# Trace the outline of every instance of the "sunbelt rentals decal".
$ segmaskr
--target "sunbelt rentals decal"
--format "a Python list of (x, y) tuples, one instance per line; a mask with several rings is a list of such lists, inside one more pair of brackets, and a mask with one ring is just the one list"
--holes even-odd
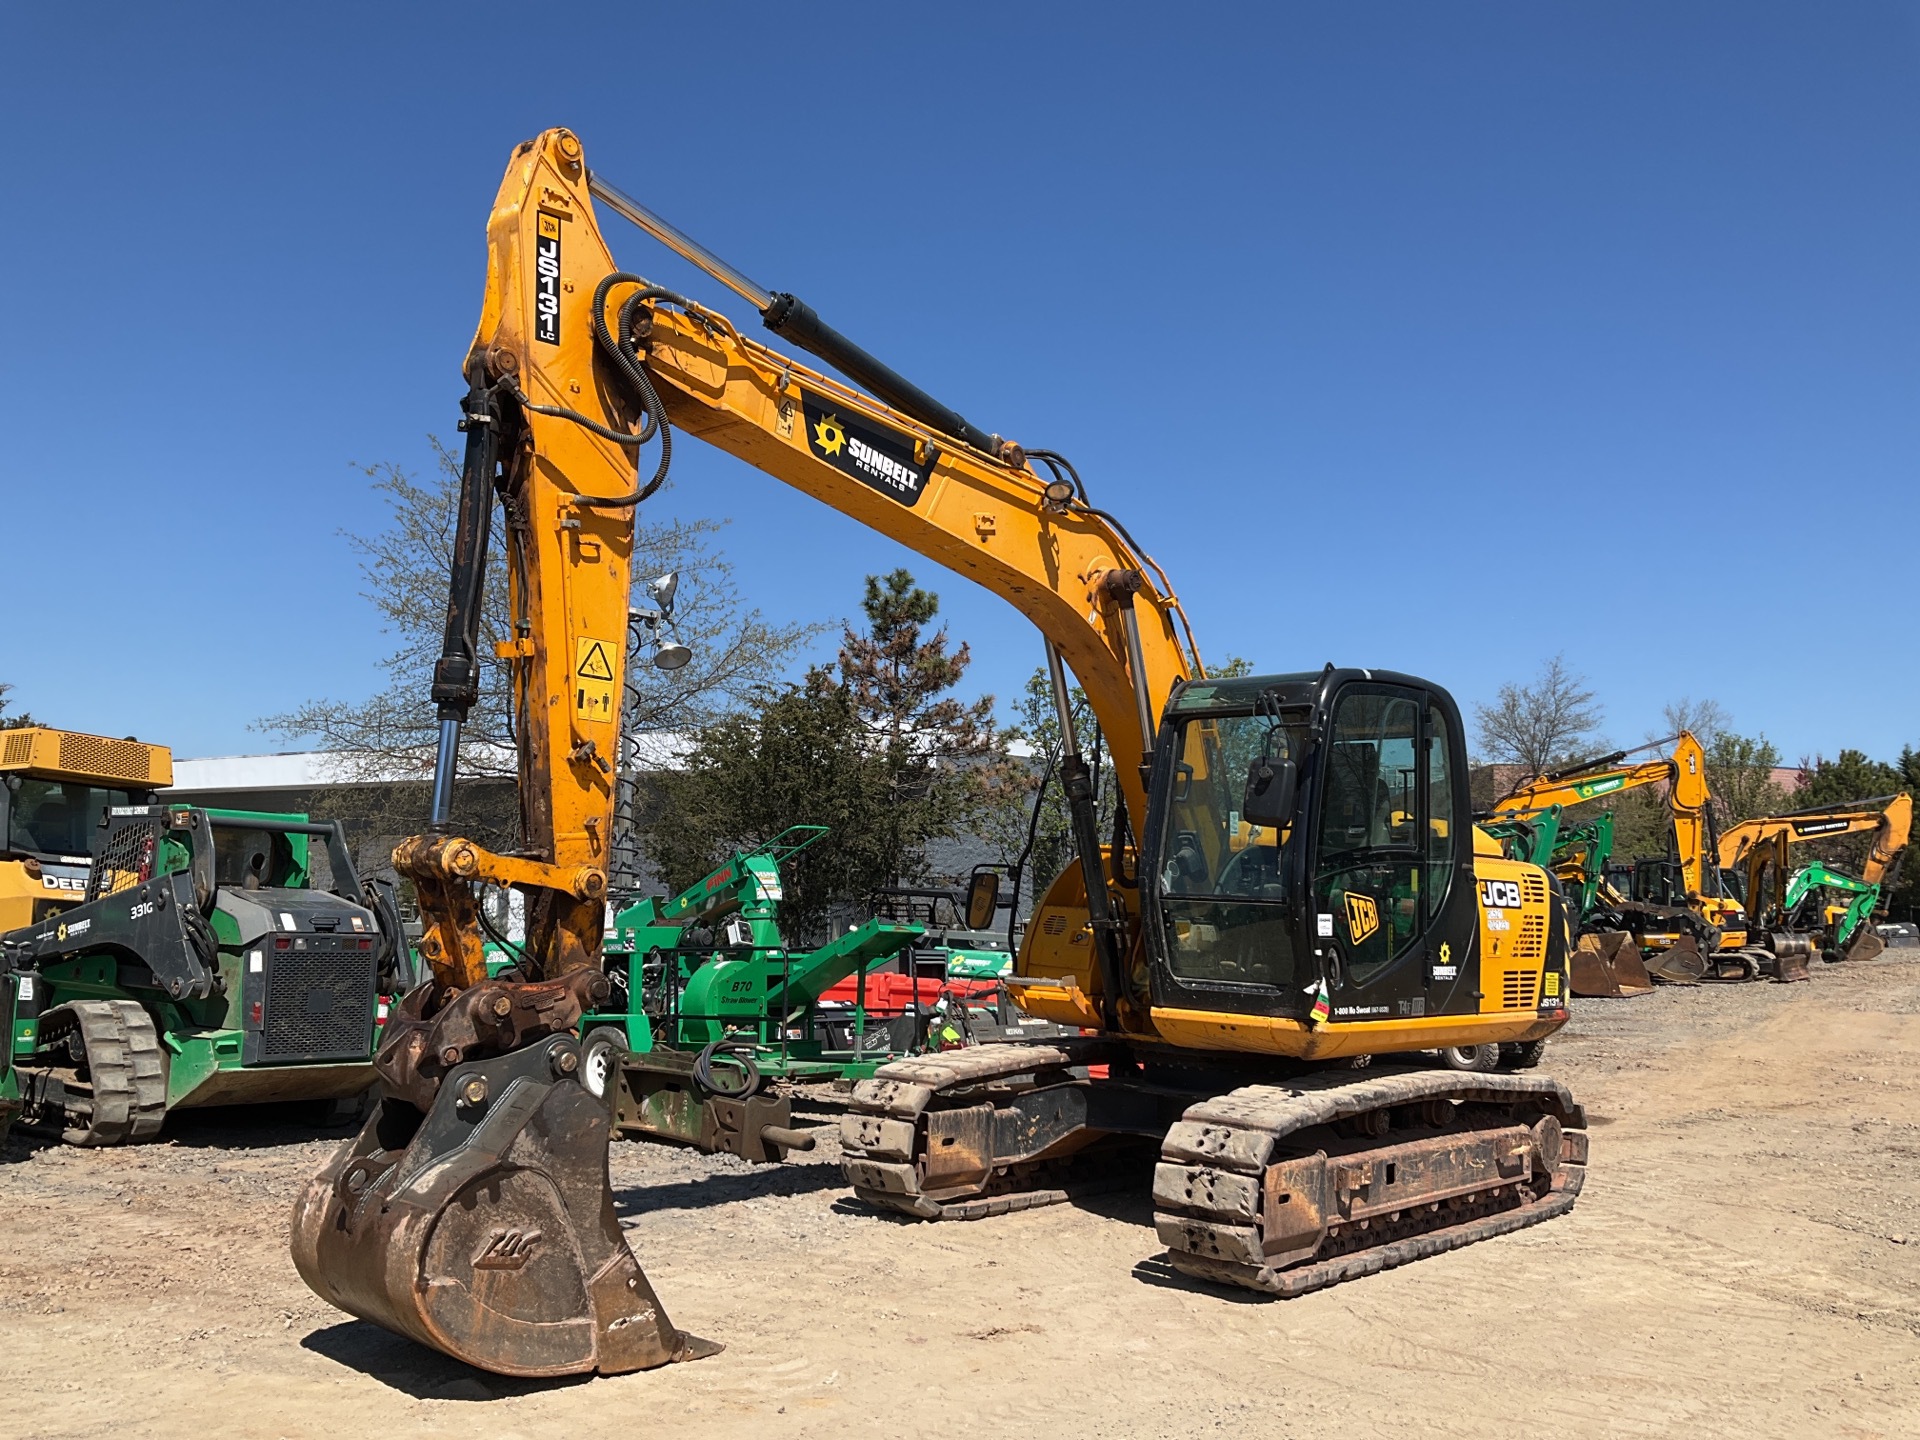
[(926, 441), (872, 425), (826, 398), (802, 391), (802, 408), (809, 454), (910, 508), (915, 505), (922, 494), (938, 453)]

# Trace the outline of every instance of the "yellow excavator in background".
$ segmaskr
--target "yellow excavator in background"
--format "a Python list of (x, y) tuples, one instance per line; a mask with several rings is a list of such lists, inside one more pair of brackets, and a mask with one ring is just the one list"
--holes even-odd
[[(1907, 791), (1849, 803), (1814, 807), (1780, 815), (1749, 819), (1732, 826), (1719, 838), (1718, 857), (1722, 871), (1741, 877), (1743, 901), (1755, 917), (1780, 910), (1791, 886), (1791, 846), (1869, 832), (1874, 834), (1857, 880), (1866, 885), (1890, 888), (1911, 832), (1913, 801)], [(1839, 947), (1851, 961), (1873, 959), (1886, 947), (1870, 923), (1860, 925), (1849, 944)], [(1852, 906), (1829, 904), (1822, 913), (1824, 931), (1832, 937), (1836, 923)], [(1834, 876), (1833, 884), (1843, 884), (1855, 877)]]
[[(891, 1064), (857, 1087), (840, 1130), (849, 1182), (872, 1205), (927, 1219), (973, 1219), (1060, 1201), (1087, 1187), (1150, 1172), (1158, 1233), (1179, 1270), (1274, 1295), (1291, 1296), (1533, 1224), (1571, 1208), (1586, 1172), (1585, 1116), (1564, 1086), (1532, 1069), (1566, 1011), (1568, 911), (1539, 867), (1510, 860), (1470, 822), (1464, 730), (1452, 697), (1428, 680), (1376, 670), (1342, 668), (1220, 680), (1205, 675), (1171, 583), (1062, 457), (981, 431), (835, 332), (793, 296), (764, 290), (590, 171), (574, 134), (552, 129), (515, 149), (490, 217), (487, 298), (466, 365), (466, 452), (446, 646), (432, 690), (443, 723), (430, 833), (402, 844), (395, 860), (418, 888), (432, 979), (399, 1007), (379, 1059), (389, 1098), (307, 1188), (296, 1209), (293, 1255), (306, 1282), (334, 1304), (491, 1371), (525, 1375), (632, 1370), (711, 1352), (669, 1323), (615, 1223), (607, 1170), (608, 1115), (581, 1087), (574, 1025), (607, 984), (599, 968), (635, 509), (664, 480), (673, 430), (696, 436), (994, 591), (1040, 629), (1067, 756), (1061, 765), (1078, 855), (1036, 906), (1009, 985), (1026, 1012), (1080, 1030), (1071, 1040), (993, 1044)], [(459, 725), (473, 699), (477, 610), (495, 496), (504, 510), (524, 851), (496, 855), (451, 829)], [(833, 365), (851, 385), (755, 342), (723, 315), (617, 268), (597, 224), (596, 200), (662, 240), (754, 306), (766, 327)], [(487, 979), (472, 891), (483, 882), (516, 887), (528, 898), (525, 979)], [(1120, 802), (1110, 836), (1097, 835), (1090, 772), (1067, 700), (1071, 668), (1116, 756)], [(1446, 1047), (1472, 1056), (1473, 1074), (1406, 1060)], [(642, 483), (636, 457), (652, 441), (660, 458)], [(1299, 650), (1305, 616), (1274, 639)], [(991, 913), (991, 879), (969, 908)]]
[[(1574, 961), (1576, 994), (1638, 994), (1651, 986), (1652, 976), (1684, 984), (1701, 978), (1750, 979), (1786, 964), (1784, 978), (1807, 979), (1803, 953), (1783, 957), (1749, 944), (1746, 912), (1738, 899), (1725, 893), (1715, 864), (1714, 831), (1704, 749), (1689, 731), (1664, 740), (1576, 762), (1527, 781), (1495, 803), (1493, 815), (1525, 816), (1554, 805), (1573, 806), (1648, 786), (1662, 786), (1672, 828), (1669, 858), (1639, 861), (1630, 897), (1603, 883), (1601, 921), (1579, 937)], [(1634, 755), (1673, 744), (1670, 756), (1624, 764)]]

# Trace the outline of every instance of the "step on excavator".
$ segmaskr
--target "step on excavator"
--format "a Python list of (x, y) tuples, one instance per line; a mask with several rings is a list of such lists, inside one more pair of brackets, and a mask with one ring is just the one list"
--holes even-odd
[[(1734, 824), (1718, 839), (1720, 869), (1740, 878), (1744, 903), (1757, 918), (1771, 921), (1777, 948), (1789, 944), (1811, 949), (1816, 939), (1826, 958), (1858, 961), (1876, 958), (1886, 947), (1868, 920), (1883, 891), (1892, 889), (1910, 836), (1913, 802), (1908, 792), (1897, 793), (1848, 803), (1812, 807), (1776, 816), (1759, 817)], [(1802, 843), (1826, 841), (1871, 832), (1872, 838), (1858, 878), (1825, 864), (1791, 869), (1791, 846)], [(1848, 897), (1822, 907), (1812, 926), (1799, 921), (1802, 905), (1817, 891)]]
[[(418, 887), (431, 978), (397, 1008), (378, 1059), (389, 1098), (310, 1183), (295, 1210), (293, 1257), (308, 1285), (335, 1305), (486, 1369), (517, 1376), (633, 1370), (712, 1352), (669, 1322), (614, 1218), (607, 1166), (609, 1112), (582, 1086), (574, 1025), (607, 999), (601, 948), (635, 509), (664, 482), (674, 431), (711, 444), (1001, 595), (1040, 630), (1066, 751), (1061, 763), (1078, 855), (1040, 900), (1007, 983), (1026, 1013), (1082, 1031), (1069, 1040), (984, 1045), (891, 1063), (856, 1086), (840, 1135), (853, 1193), (877, 1209), (933, 1220), (975, 1219), (1062, 1201), (1091, 1187), (1150, 1182), (1158, 1235), (1175, 1270), (1271, 1296), (1296, 1295), (1548, 1220), (1575, 1204), (1588, 1158), (1585, 1114), (1564, 1085), (1532, 1068), (1567, 1016), (1568, 909), (1540, 867), (1509, 859), (1471, 823), (1462, 717), (1444, 688), (1410, 675), (1353, 667), (1215, 680), (1206, 675), (1172, 584), (1063, 457), (982, 431), (836, 332), (793, 295), (767, 291), (590, 170), (576, 135), (556, 128), (515, 149), (490, 217), (486, 301), (465, 369), (467, 443), (445, 647), (432, 690), (442, 723), (429, 832), (399, 846), (395, 863)], [(454, 832), (451, 811), (459, 730), (473, 693), (477, 608), (495, 498), (504, 512), (524, 851), (497, 855)], [(768, 329), (839, 371), (838, 379), (749, 338), (723, 314), (617, 267), (596, 218), (599, 204), (637, 224), (748, 302)], [(528, 919), (523, 979), (487, 979), (473, 895), (481, 881), (522, 890)], [(1116, 756), (1121, 801), (1108, 836), (1098, 835), (1090, 769), (1067, 702), (1070, 668)], [(1480, 1073), (1432, 1068), (1408, 1055), (1470, 1045), (1490, 1060)]]

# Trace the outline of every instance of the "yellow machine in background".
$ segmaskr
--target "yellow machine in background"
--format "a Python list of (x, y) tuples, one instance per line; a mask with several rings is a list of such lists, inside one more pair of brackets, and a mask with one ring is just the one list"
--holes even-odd
[[(840, 1136), (853, 1191), (874, 1206), (929, 1219), (971, 1219), (1042, 1205), (1151, 1169), (1157, 1230), (1178, 1269), (1271, 1294), (1293, 1295), (1536, 1223), (1570, 1209), (1586, 1172), (1585, 1116), (1564, 1087), (1530, 1069), (1566, 1016), (1568, 912), (1541, 868), (1509, 860), (1470, 822), (1464, 726), (1447, 691), (1418, 677), (1352, 668), (1214, 680), (1205, 674), (1171, 583), (1063, 458), (980, 430), (834, 331), (794, 296), (764, 290), (587, 169), (578, 138), (553, 129), (516, 149), (493, 207), (483, 319), (467, 358), (466, 459), (446, 645), (432, 688), (443, 726), (431, 833), (401, 845), (395, 860), (418, 886), (433, 979), (400, 1007), (379, 1058), (390, 1099), (310, 1185), (295, 1212), (294, 1260), (315, 1292), (346, 1309), (483, 1367), (517, 1375), (639, 1369), (711, 1351), (671, 1326), (614, 1221), (606, 1168), (607, 1115), (580, 1086), (573, 1027), (606, 986), (598, 970), (635, 508), (665, 479), (670, 431), (700, 438), (1000, 594), (1040, 630), (1066, 751), (1061, 770), (1079, 857), (1036, 908), (1010, 984), (1024, 1010), (1088, 1032), (1063, 1042), (995, 1044), (891, 1064), (857, 1087)], [(504, 511), (524, 852), (494, 855), (452, 830), (450, 798), (459, 727), (473, 698), (477, 609), (495, 495)], [(841, 371), (839, 380), (747, 338), (726, 316), (617, 269), (597, 223), (596, 200), (643, 227), (752, 304), (766, 327)], [(472, 888), (508, 884), (527, 896), (526, 979), (486, 980)], [(1097, 835), (1090, 769), (1067, 702), (1072, 669), (1119, 764), (1114, 832)], [(1276, 600), (1274, 648), (1298, 652), (1307, 620)], [(1375, 1060), (1447, 1049), (1477, 1073)], [(657, 439), (660, 460), (643, 484), (635, 456)]]
[[(1704, 748), (1689, 731), (1671, 739), (1672, 753), (1660, 759), (1624, 764), (1637, 750), (1620, 751), (1564, 767), (1525, 782), (1495, 804), (1494, 815), (1523, 816), (1553, 805), (1570, 806), (1601, 800), (1637, 788), (1660, 785), (1670, 820), (1671, 849), (1668, 858), (1643, 859), (1636, 865), (1631, 896), (1603, 884), (1601, 895), (1619, 927), (1610, 934), (1581, 937), (1616, 987), (1597, 993), (1627, 993), (1647, 986), (1649, 976), (1684, 982), (1703, 978), (1741, 980), (1786, 970), (1779, 978), (1806, 979), (1804, 956), (1780, 956), (1750, 942), (1745, 907), (1720, 883)], [(1637, 955), (1612, 935), (1631, 935)], [(1640, 749), (1655, 749), (1670, 742), (1660, 741)]]
[[(1831, 840), (1869, 832), (1873, 835), (1857, 881), (1869, 887), (1891, 886), (1892, 874), (1910, 838), (1913, 803), (1907, 792), (1842, 804), (1812, 807), (1782, 815), (1748, 819), (1729, 828), (1719, 841), (1719, 862), (1722, 870), (1738, 877), (1744, 902), (1755, 916), (1773, 915), (1784, 923), (1789, 918), (1781, 911), (1792, 882), (1791, 846), (1803, 843)], [(1846, 951), (1849, 959), (1872, 959), (1886, 947), (1870, 924), (1863, 924)], [(1828, 938), (1852, 907), (1846, 903), (1829, 903), (1822, 911), (1822, 931)], [(1811, 946), (1807, 936), (1775, 935), (1775, 951), (1788, 944)], [(1856, 877), (1834, 874), (1833, 884), (1850, 884)]]
[(81, 903), (86, 897), (92, 839), (108, 808), (150, 803), (152, 792), (172, 784), (172, 757), (168, 747), (42, 727), (0, 730), (0, 935), (31, 924), (56, 911)]

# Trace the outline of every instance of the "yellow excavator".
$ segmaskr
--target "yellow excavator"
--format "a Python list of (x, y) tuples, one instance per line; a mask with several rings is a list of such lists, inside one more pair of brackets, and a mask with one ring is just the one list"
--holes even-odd
[[(1689, 731), (1664, 740), (1573, 763), (1530, 779), (1496, 802), (1493, 816), (1525, 816), (1556, 805), (1567, 806), (1598, 800), (1644, 786), (1662, 786), (1672, 834), (1670, 856), (1639, 861), (1628, 897), (1603, 883), (1600, 923), (1578, 938), (1574, 962), (1575, 994), (1637, 994), (1651, 987), (1650, 975), (1684, 984), (1701, 978), (1751, 979), (1778, 964), (1778, 957), (1750, 946), (1745, 911), (1737, 898), (1724, 894), (1714, 862), (1713, 825), (1704, 749)], [(1635, 762), (1632, 756), (1672, 744), (1671, 755)], [(1782, 978), (1807, 978), (1803, 957), (1795, 975)]]
[[(1070, 1040), (993, 1044), (891, 1064), (857, 1087), (839, 1133), (854, 1193), (877, 1207), (934, 1220), (978, 1218), (1065, 1200), (1083, 1188), (1150, 1176), (1158, 1233), (1180, 1271), (1271, 1295), (1292, 1296), (1537, 1223), (1571, 1208), (1587, 1169), (1586, 1117), (1565, 1086), (1531, 1068), (1565, 1019), (1569, 914), (1542, 868), (1508, 859), (1470, 820), (1463, 723), (1445, 689), (1409, 675), (1353, 667), (1218, 680), (1205, 674), (1172, 584), (1063, 458), (980, 430), (840, 335), (792, 295), (765, 290), (588, 169), (578, 137), (556, 128), (515, 149), (490, 216), (486, 302), (465, 366), (467, 444), (445, 648), (432, 686), (442, 725), (429, 833), (401, 844), (395, 862), (417, 885), (432, 978), (398, 1007), (379, 1058), (388, 1099), (309, 1185), (295, 1210), (293, 1258), (312, 1289), (340, 1307), (486, 1369), (518, 1376), (634, 1370), (712, 1352), (669, 1322), (615, 1222), (607, 1169), (608, 1114), (583, 1088), (574, 1026), (607, 985), (599, 967), (636, 509), (664, 479), (674, 432), (702, 439), (1000, 594), (1040, 630), (1066, 746), (1063, 775), (1079, 855), (1037, 904), (1009, 984), (1025, 1011), (1076, 1029)], [(503, 512), (525, 850), (501, 855), (457, 835), (451, 813), (459, 727), (472, 700), (480, 587), (496, 497)], [(660, 239), (753, 306), (768, 329), (833, 366), (841, 380), (757, 342), (722, 314), (618, 268), (598, 223), (602, 205)], [(473, 893), (482, 882), (517, 887), (528, 905), (525, 977), (487, 979)], [(1089, 767), (1067, 701), (1071, 669), (1120, 765), (1113, 831), (1098, 835)], [(1468, 1074), (1410, 1058), (1449, 1047), (1478, 1056)]]
[[(1873, 836), (1858, 879), (1864, 885), (1890, 888), (1911, 832), (1913, 801), (1907, 791), (1844, 804), (1811, 807), (1777, 816), (1759, 817), (1737, 823), (1719, 837), (1718, 854), (1720, 868), (1743, 879), (1742, 895), (1749, 910), (1756, 916), (1781, 909), (1792, 883), (1790, 853), (1793, 845), (1871, 832)], [(1862, 924), (1844, 949), (1847, 960), (1872, 960), (1886, 948), (1871, 924)], [(1829, 935), (1849, 905), (1829, 906), (1822, 918)], [(1835, 878), (1838, 885), (1854, 877)], [(1778, 936), (1783, 943), (1798, 937)]]

